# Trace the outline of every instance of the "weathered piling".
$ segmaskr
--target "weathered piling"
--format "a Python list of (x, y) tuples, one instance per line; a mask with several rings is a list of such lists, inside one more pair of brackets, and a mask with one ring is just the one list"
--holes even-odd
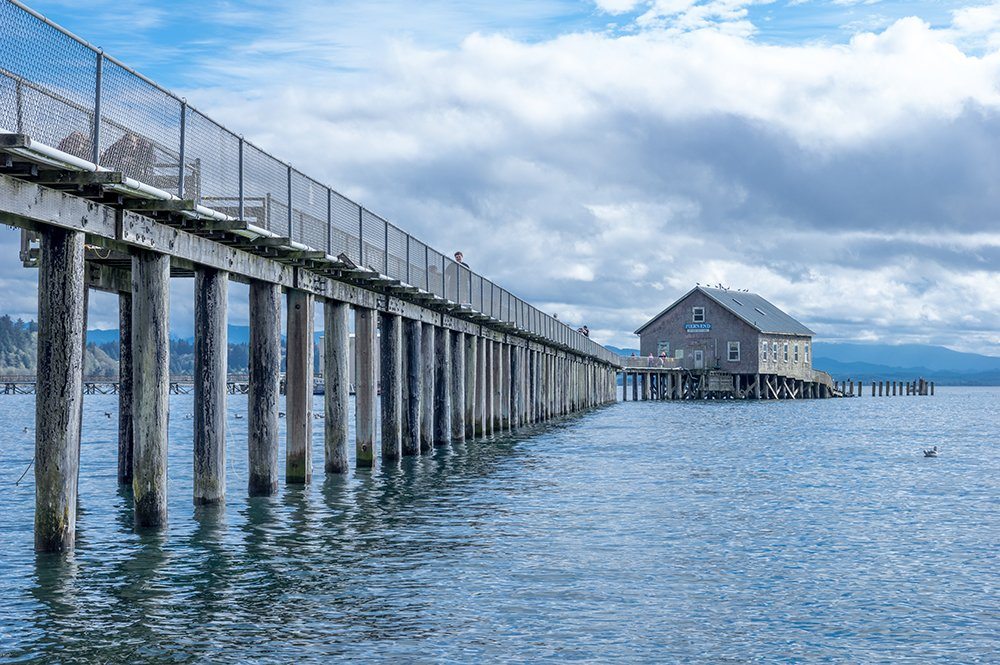
[(288, 317), (286, 376), (286, 484), (302, 484), (311, 482), (311, 449), (312, 427), (314, 297), (311, 293), (293, 289), (288, 291), (287, 303)]
[(34, 530), (35, 550), (43, 552), (63, 551), (74, 548), (81, 430), (83, 355), (85, 328), (84, 233), (49, 227), (41, 233), (38, 287), (38, 322), (35, 439), (35, 521)]
[(434, 368), (435, 374), (434, 403), (433, 442), (435, 446), (442, 446), (451, 441), (452, 395), (451, 381), (452, 377), (451, 332), (446, 328), (440, 328), (436, 330), (434, 343), (436, 360)]
[(402, 319), (398, 314), (382, 313), (380, 317), (380, 383), (381, 423), (381, 453), (384, 460), (391, 461), (401, 457), (402, 436), (401, 428), (402, 424)]
[(136, 251), (132, 256), (134, 428), (133, 490), (136, 528), (165, 526), (167, 519), (167, 461), (169, 393), (169, 256), (146, 251)]
[(466, 351), (465, 334), (458, 331), (451, 331), (451, 378), (450, 382), (451, 394), (451, 440), (457, 442), (465, 442), (466, 434)]
[(512, 345), (504, 342), (501, 346), (501, 364), (503, 368), (500, 387), (501, 391), (500, 416), (501, 420), (501, 426), (504, 431), (510, 431), (512, 428), (511, 415), (511, 376), (512, 368), (511, 361)]
[(484, 382), (484, 410), (483, 408), (484, 422), (483, 429), (484, 435), (492, 435), (494, 432), (493, 413), (494, 405), (494, 399), (493, 382), (495, 369), (493, 353), (493, 341), (490, 339), (484, 339), (484, 359), (485, 363)]
[(423, 401), (423, 369), (421, 356), (422, 344), (422, 329), (421, 322), (408, 318), (403, 325), (405, 348), (404, 353), (406, 358), (404, 379), (406, 386), (403, 408), (402, 451), (403, 456), (411, 456), (420, 454), (421, 420), (421, 413)]
[(118, 485), (131, 485), (133, 477), (133, 405), (132, 320), (132, 298), (130, 293), (121, 293), (118, 298), (119, 302), (119, 379), (118, 400), (119, 404), (118, 417)]
[(475, 334), (466, 334), (464, 337), (465, 347), (464, 351), (465, 355), (464, 409), (465, 439), (472, 440), (476, 434), (476, 412), (477, 378), (478, 340)]
[(510, 402), (511, 414), (510, 419), (511, 425), (511, 429), (515, 430), (519, 428), (521, 424), (522, 410), (521, 402), (522, 388), (522, 348), (515, 346), (511, 348), (511, 373), (510, 382), (511, 404)]
[(278, 490), (279, 415), (278, 411), (281, 359), (281, 320), (280, 289), (278, 285), (254, 280), (250, 285), (249, 306), (250, 332), (248, 406), (248, 491), (250, 496), (270, 495)]
[(359, 307), (355, 309), (355, 331), (356, 413), (356, 466), (360, 468), (373, 466), (374, 458), (376, 415), (376, 396), (377, 386), (375, 372), (376, 342), (376, 310)]
[(487, 339), (480, 337), (477, 340), (476, 355), (477, 359), (476, 376), (475, 415), (474, 429), (476, 437), (483, 437), (486, 433), (485, 425), (486, 421), (486, 384), (487, 368), (486, 345)]
[(502, 413), (503, 392), (502, 387), (504, 371), (503, 366), (503, 344), (495, 341), (492, 345), (492, 380), (491, 429), (493, 433), (500, 433), (504, 429)]
[(429, 323), (423, 323), (421, 334), (421, 368), (422, 396), (420, 422), (420, 452), (428, 452), (434, 447), (434, 420), (436, 404), (436, 378), (435, 374), (436, 326)]
[(224, 501), (226, 488), (226, 399), (228, 346), (227, 333), (228, 276), (225, 272), (200, 266), (195, 272), (194, 292), (195, 326), (194, 350), (195, 362), (193, 455), (194, 459), (194, 503), (200, 505)]
[(325, 473), (340, 474), (349, 472), (348, 449), (349, 423), (349, 364), (350, 306), (346, 303), (327, 299), (324, 308), (324, 401), (325, 417), (324, 427)]

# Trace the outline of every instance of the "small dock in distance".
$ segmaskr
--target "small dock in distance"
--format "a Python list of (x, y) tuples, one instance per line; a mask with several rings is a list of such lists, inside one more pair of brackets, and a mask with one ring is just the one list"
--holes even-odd
[[(653, 364), (646, 358), (632, 357), (623, 359), (618, 381), (622, 387), (622, 401), (754, 399), (762, 400), (787, 399), (820, 399), (864, 396), (865, 382), (852, 380), (836, 381), (828, 373), (814, 369), (812, 380), (772, 374), (743, 374), (711, 369), (686, 369), (672, 359), (653, 359)], [(894, 396), (934, 396), (935, 383), (921, 378), (911, 381), (869, 381), (871, 397)]]

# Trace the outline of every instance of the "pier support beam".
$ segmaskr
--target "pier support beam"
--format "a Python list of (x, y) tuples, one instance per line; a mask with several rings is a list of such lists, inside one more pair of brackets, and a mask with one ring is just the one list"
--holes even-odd
[(519, 347), (511, 347), (511, 371), (510, 384), (511, 400), (510, 404), (511, 412), (510, 420), (511, 424), (511, 429), (516, 429), (520, 427), (522, 410), (521, 403), (522, 379), (521, 381), (522, 369), (522, 349)]
[(508, 343), (501, 343), (501, 365), (503, 369), (500, 378), (500, 388), (501, 392), (500, 409), (501, 428), (505, 431), (511, 431), (511, 354), (512, 346)]
[(467, 333), (464, 337), (465, 345), (465, 391), (464, 402), (465, 440), (472, 440), (476, 434), (476, 421), (477, 379), (478, 373), (477, 369), (478, 349), (478, 336)]
[(443, 446), (451, 441), (452, 396), (451, 382), (452, 376), (451, 333), (447, 328), (436, 328), (434, 337), (435, 361), (434, 412), (433, 410), (434, 421), (433, 442), (435, 446)]
[(134, 470), (133, 483), (135, 527), (163, 527), (167, 521), (167, 466), (169, 387), (169, 256), (146, 251), (137, 251), (132, 257), (134, 427)]
[(503, 345), (500, 341), (491, 343), (492, 361), (492, 370), (491, 383), (492, 395), (491, 414), (492, 418), (490, 426), (492, 433), (496, 434), (503, 431), (502, 407), (503, 397), (502, 387), (503, 381), (503, 354), (502, 349)]
[(419, 448), (422, 453), (428, 452), (433, 448), (434, 438), (434, 420), (436, 395), (435, 388), (435, 347), (436, 327), (429, 323), (423, 323), (421, 333), (421, 370), (422, 396), (420, 422), (420, 441)]
[(225, 501), (226, 486), (226, 408), (228, 348), (227, 335), (228, 276), (225, 272), (205, 267), (198, 267), (195, 272), (194, 293), (195, 316), (194, 339), (194, 431), (193, 435), (194, 453), (194, 502), (197, 506)]
[(402, 455), (407, 456), (418, 455), (420, 451), (421, 425), (421, 413), (423, 405), (423, 370), (421, 354), (422, 348), (422, 323), (416, 320), (406, 319), (403, 323), (403, 336), (405, 343), (405, 378), (406, 390), (404, 391), (405, 399), (402, 405), (403, 414), (402, 423)]
[(381, 452), (383, 460), (392, 461), (400, 458), (402, 443), (402, 330), (402, 319), (398, 314), (382, 313), (380, 317), (380, 391), (381, 413)]
[(476, 372), (475, 419), (474, 427), (475, 435), (480, 438), (486, 436), (486, 401), (487, 363), (486, 345), (488, 340), (482, 337), (477, 338), (476, 355), (477, 359)]
[(324, 467), (327, 474), (340, 474), (349, 472), (348, 449), (349, 423), (349, 366), (350, 306), (344, 302), (326, 300), (324, 307), (324, 405), (325, 411), (324, 434)]
[(38, 321), (35, 440), (35, 511), (34, 540), (36, 552), (54, 552), (72, 549), (75, 543), (82, 404), (83, 353), (85, 337), (85, 284), (84, 233), (46, 227), (41, 233), (38, 287)]
[(377, 388), (375, 367), (376, 349), (376, 310), (358, 307), (355, 311), (355, 347), (356, 357), (355, 361), (356, 381), (356, 467), (361, 468), (373, 467), (374, 459), (376, 416), (376, 396)]
[(312, 425), (314, 298), (311, 293), (293, 289), (288, 291), (287, 301), (288, 319), (286, 375), (286, 484), (302, 484), (311, 482), (311, 453)]
[(483, 399), (484, 403), (483, 416), (484, 416), (483, 429), (484, 435), (492, 435), (494, 432), (494, 423), (493, 419), (494, 405), (494, 374), (496, 370), (493, 351), (494, 342), (489, 339), (484, 339), (484, 359), (485, 363), (484, 382), (484, 395)]
[(466, 411), (466, 370), (465, 366), (466, 354), (465, 348), (466, 344), (464, 333), (452, 330), (450, 334), (451, 340), (451, 440), (457, 442), (464, 442), (466, 435), (466, 421), (465, 417)]
[(280, 387), (281, 346), (281, 325), (280, 286), (255, 280), (250, 286), (249, 307), (250, 329), (248, 410), (248, 492), (250, 496), (264, 496), (276, 492), (278, 487), (278, 457), (279, 439), (278, 406)]
[(119, 386), (118, 397), (119, 401), (118, 422), (118, 485), (131, 485), (133, 477), (133, 414), (132, 309), (132, 298), (130, 293), (119, 293)]

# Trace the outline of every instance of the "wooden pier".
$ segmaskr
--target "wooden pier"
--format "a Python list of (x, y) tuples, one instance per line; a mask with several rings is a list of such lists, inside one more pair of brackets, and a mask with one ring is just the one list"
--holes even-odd
[[(59, 36), (81, 46), (63, 59), (27, 68), (0, 52), (0, 96), (9, 88), (18, 94), (0, 101), (12, 113), (0, 115), (0, 221), (24, 229), (22, 260), (38, 268), (38, 378), (36, 383), (35, 546), (42, 552), (74, 547), (84, 379), (82, 363), (88, 288), (119, 294), (122, 333), (119, 438), (119, 482), (132, 484), (136, 528), (161, 528), (167, 523), (169, 352), (169, 281), (192, 276), (196, 331), (194, 503), (222, 503), (227, 496), (225, 399), (232, 389), (224, 373), (229, 280), (249, 283), (250, 341), (248, 420), (249, 495), (269, 494), (279, 487), (278, 430), (282, 332), (287, 335), (285, 484), (303, 484), (312, 481), (311, 442), (315, 433), (324, 438), (325, 473), (348, 473), (349, 331), (355, 330), (356, 467), (387, 464), (457, 441), (481, 439), (615, 401), (617, 356), (487, 279), (454, 262), (373, 213), (275, 159), (113, 59), (16, 4), (18, 15), (18, 26), (0, 24), (0, 37), (18, 29), (27, 43)], [(313, 312), (324, 309), (324, 431), (313, 433), (312, 388)], [(101, 72), (112, 68), (119, 79), (114, 87), (102, 83)], [(283, 331), (280, 300), (284, 293), (288, 314)], [(29, 92), (34, 105), (27, 114), (20, 105)]]
[[(713, 370), (693, 370), (674, 367), (629, 367), (627, 361), (619, 372), (623, 401), (749, 399), (765, 400), (845, 398), (864, 396), (864, 382), (850, 380), (836, 381), (825, 372), (812, 369), (813, 379), (809, 380), (772, 374), (736, 374)], [(910, 381), (870, 381), (871, 396), (934, 396), (935, 384), (922, 379)]]

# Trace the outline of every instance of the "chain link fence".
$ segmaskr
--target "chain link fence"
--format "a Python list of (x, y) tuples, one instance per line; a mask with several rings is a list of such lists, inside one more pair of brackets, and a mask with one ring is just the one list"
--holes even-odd
[(30, 135), (33, 140), (107, 168), (181, 198), (185, 198), (336, 258), (342, 254), (359, 264), (583, 354), (617, 364), (619, 357), (432, 248), (333, 190), (299, 172), (220, 125), (143, 76), (47, 20), (15, 0), (0, 0), (0, 132)]

